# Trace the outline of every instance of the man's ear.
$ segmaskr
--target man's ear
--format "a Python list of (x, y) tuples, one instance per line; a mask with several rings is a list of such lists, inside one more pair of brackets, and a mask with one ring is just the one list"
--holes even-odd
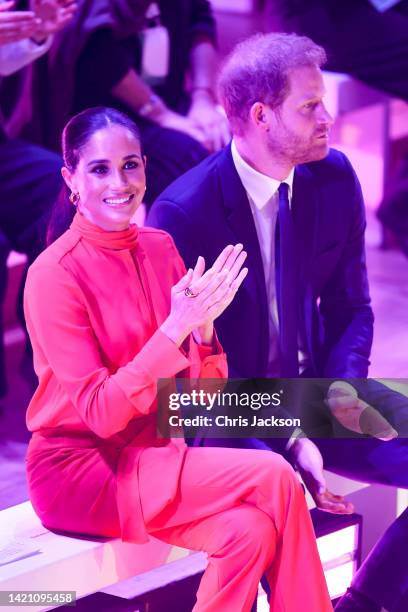
[(261, 128), (266, 130), (269, 129), (269, 123), (266, 105), (261, 102), (256, 102), (251, 106), (249, 114), (252, 123)]
[(69, 170), (64, 165), (61, 169), (61, 174), (67, 186), (72, 192), (76, 192), (74, 184), (73, 177), (73, 176)]

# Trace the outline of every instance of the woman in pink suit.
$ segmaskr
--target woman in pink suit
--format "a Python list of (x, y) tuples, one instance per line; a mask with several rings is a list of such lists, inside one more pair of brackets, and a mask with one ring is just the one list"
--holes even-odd
[(156, 432), (156, 379), (176, 376), (227, 377), (226, 358), (213, 330), (213, 322), (231, 302), (246, 273), (242, 245), (228, 246), (207, 272), (200, 257), (194, 270), (186, 271), (171, 238), (162, 231), (137, 227), (129, 223), (145, 191), (145, 164), (136, 127), (126, 116), (112, 109), (94, 108), (77, 115), (66, 126), (63, 136), (64, 167), (62, 173), (77, 211), (69, 228), (42, 253), (29, 270), (25, 295), (25, 310), (39, 383), (28, 409), (27, 422), (32, 434), (27, 460), (30, 497), (37, 513), (46, 527), (78, 533), (120, 537), (127, 541), (145, 542), (150, 534), (171, 543), (208, 553), (209, 562), (198, 591), (195, 612), (248, 612), (255, 598), (260, 575), (267, 573), (272, 589), (270, 608), (273, 612), (324, 612), (332, 610), (303, 493), (293, 469), (278, 455), (269, 452), (215, 448), (188, 448), (182, 439), (162, 439)]

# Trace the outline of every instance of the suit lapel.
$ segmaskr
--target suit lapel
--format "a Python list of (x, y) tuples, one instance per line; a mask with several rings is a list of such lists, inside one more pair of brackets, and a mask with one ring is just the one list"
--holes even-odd
[[(245, 265), (249, 268), (249, 273), (245, 282), (246, 289), (257, 298), (256, 302), (261, 311), (257, 313), (262, 328), (268, 330), (268, 310), (264, 271), (261, 253), (255, 226), (247, 195), (235, 168), (232, 158), (230, 147), (227, 147), (220, 156), (218, 163), (219, 178), (221, 187), (223, 204), (226, 211), (227, 222), (237, 242), (242, 243), (248, 255)], [(266, 368), (269, 339), (269, 333), (262, 335), (262, 347), (256, 347), (261, 353), (261, 362)], [(252, 321), (253, 326), (256, 321)]]

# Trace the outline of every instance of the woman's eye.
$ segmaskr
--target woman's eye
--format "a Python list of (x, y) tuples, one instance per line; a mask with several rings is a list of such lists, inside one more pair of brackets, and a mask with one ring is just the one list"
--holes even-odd
[(317, 103), (313, 102), (310, 102), (306, 104), (305, 103), (304, 108), (308, 110), (312, 110), (317, 107)]
[(99, 174), (107, 174), (105, 173), (109, 170), (108, 169), (106, 166), (102, 165), (97, 165), (99, 166), (95, 166), (92, 170), (92, 173)]
[(130, 168), (130, 170), (134, 169), (138, 167), (138, 163), (135, 161), (127, 161), (124, 166), (124, 169), (129, 170)]

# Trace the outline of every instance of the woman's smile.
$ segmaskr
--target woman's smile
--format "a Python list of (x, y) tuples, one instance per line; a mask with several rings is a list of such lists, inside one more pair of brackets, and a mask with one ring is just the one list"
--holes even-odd
[(104, 200), (103, 200), (109, 207), (114, 208), (124, 208), (128, 206), (132, 201), (134, 197), (134, 194), (127, 194), (129, 195), (118, 197), (112, 197), (104, 198)]

